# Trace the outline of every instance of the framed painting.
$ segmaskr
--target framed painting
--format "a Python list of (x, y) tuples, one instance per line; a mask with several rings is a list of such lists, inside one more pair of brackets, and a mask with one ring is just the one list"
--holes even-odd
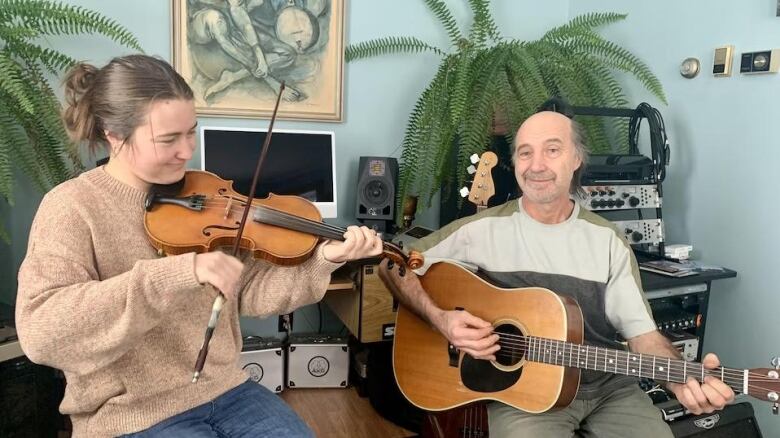
[(203, 115), (261, 118), (269, 118), (282, 83), (284, 87), (278, 117), (288, 119), (303, 119), (338, 122), (342, 120), (343, 59), (345, 0), (172, 0), (173, 24), (173, 65), (191, 86), (195, 94), (197, 113)]

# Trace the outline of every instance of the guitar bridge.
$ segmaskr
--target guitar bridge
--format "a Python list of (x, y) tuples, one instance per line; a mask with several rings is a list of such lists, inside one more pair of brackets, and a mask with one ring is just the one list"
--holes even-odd
[(449, 366), (458, 368), (458, 364), (459, 352), (458, 350), (453, 344), (449, 343), (448, 344), (448, 345)]

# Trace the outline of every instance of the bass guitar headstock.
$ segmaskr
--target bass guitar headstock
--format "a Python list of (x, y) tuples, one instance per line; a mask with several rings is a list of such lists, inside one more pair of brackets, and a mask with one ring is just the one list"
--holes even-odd
[(486, 151), (479, 157), (476, 153), (470, 157), (473, 164), (467, 168), (468, 173), (473, 176), (472, 184), (470, 189), (462, 188), (460, 192), (461, 196), (465, 197), (477, 207), (477, 211), (487, 208), (489, 199), (495, 195), (495, 188), (492, 176), (492, 170), (498, 163), (498, 157), (494, 152)]

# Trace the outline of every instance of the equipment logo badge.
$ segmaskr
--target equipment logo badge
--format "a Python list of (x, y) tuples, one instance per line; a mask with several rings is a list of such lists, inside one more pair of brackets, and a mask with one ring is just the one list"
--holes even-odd
[(257, 363), (247, 363), (243, 368), (248, 374), (250, 378), (253, 382), (258, 383), (262, 380), (264, 373), (263, 369), (261, 365)]
[(694, 425), (699, 428), (706, 429), (711, 429), (718, 423), (720, 419), (719, 414), (715, 414), (704, 418), (699, 419), (694, 421)]
[(328, 373), (329, 369), (329, 361), (325, 357), (321, 356), (316, 356), (309, 360), (308, 366), (308, 370), (311, 375), (315, 377), (321, 377)]

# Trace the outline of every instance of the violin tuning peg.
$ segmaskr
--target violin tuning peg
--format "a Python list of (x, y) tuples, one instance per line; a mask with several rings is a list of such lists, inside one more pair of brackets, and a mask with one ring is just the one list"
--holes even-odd
[(466, 187), (462, 187), (459, 192), (461, 196), (462, 197), (466, 198), (469, 194), (469, 189)]
[(472, 175), (476, 173), (476, 169), (474, 165), (471, 165), (467, 167), (467, 173), (470, 175)]
[(472, 164), (476, 164), (480, 161), (480, 157), (479, 155), (475, 153), (470, 156), (470, 160)]

